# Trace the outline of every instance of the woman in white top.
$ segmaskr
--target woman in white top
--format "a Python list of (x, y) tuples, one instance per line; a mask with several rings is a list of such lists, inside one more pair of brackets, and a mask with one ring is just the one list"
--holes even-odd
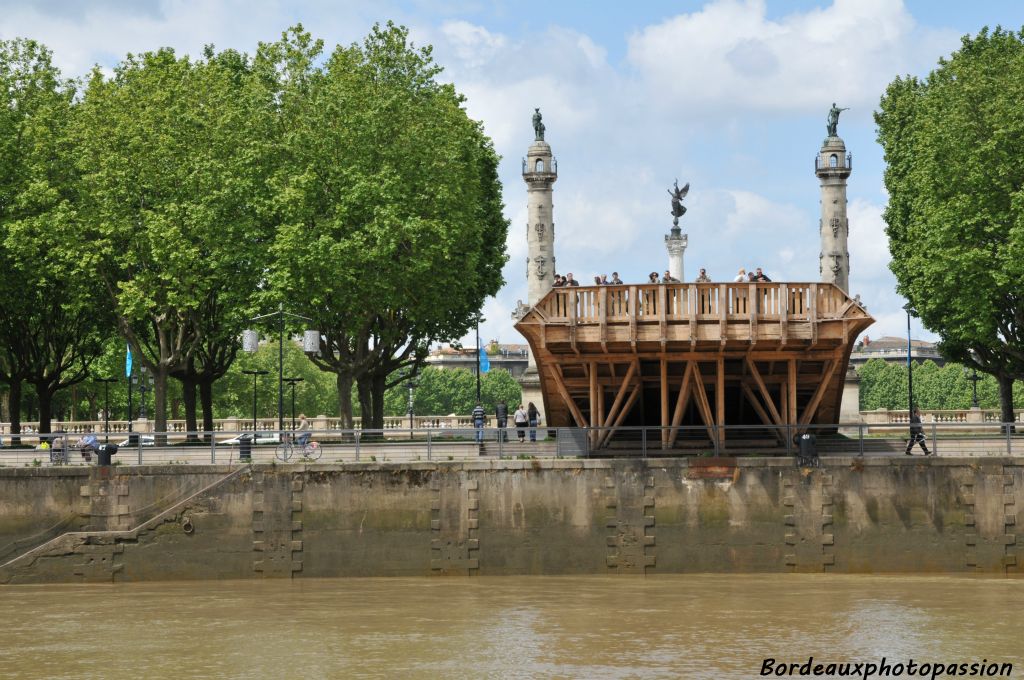
[(526, 428), (528, 424), (528, 415), (522, 403), (519, 405), (513, 416), (513, 417), (517, 431), (517, 436), (520, 443), (525, 441)]
[(745, 268), (739, 268), (738, 274), (734, 280), (734, 282), (747, 282), (747, 276)]

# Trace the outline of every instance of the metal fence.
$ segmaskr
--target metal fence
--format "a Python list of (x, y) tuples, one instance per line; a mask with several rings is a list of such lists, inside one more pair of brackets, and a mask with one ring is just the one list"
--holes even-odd
[[(838, 424), (824, 425), (758, 425), (591, 428), (462, 428), (355, 430), (328, 429), (311, 431), (315, 449), (306, 454), (296, 446), (288, 457), (277, 432), (258, 432), (256, 442), (247, 447), (237, 439), (247, 432), (195, 432), (171, 437), (157, 433), (139, 434), (113, 456), (114, 465), (183, 464), (401, 462), (528, 458), (550, 458), (761, 455), (766, 456), (796, 456), (804, 435), (813, 435), (812, 446), (821, 455), (871, 456), (904, 454), (910, 435), (907, 424)], [(920, 425), (928, 452), (946, 456), (1024, 456), (1024, 428), (1019, 424), (979, 424), (930, 422)], [(60, 433), (42, 436), (50, 447), (12, 446), (9, 436), (0, 450), (0, 466), (9, 467), (97, 464), (98, 454), (83, 455), (76, 435)], [(923, 454), (923, 448), (915, 442), (914, 453)], [(110, 436), (111, 443), (123, 441), (122, 436)]]

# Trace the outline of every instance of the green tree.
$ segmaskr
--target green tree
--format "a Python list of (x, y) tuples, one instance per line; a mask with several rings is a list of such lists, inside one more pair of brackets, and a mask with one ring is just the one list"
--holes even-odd
[(1024, 112), (1024, 35), (998, 29), (963, 38), (961, 48), (923, 79), (910, 76), (895, 79), (884, 94), (876, 119), (886, 161), (885, 182), (890, 198), (885, 213), (894, 273), (901, 293), (915, 306), (925, 326), (941, 335), (940, 349), (947, 356), (993, 375), (999, 384), (1003, 421), (1012, 421), (1013, 379), (1024, 377), (1024, 234)]
[(0, 250), (0, 376), (10, 386), (9, 401), (13, 432), (20, 432), (21, 386), (22, 380), (35, 386), (41, 432), (49, 432), (55, 393), (85, 379), (90, 364), (100, 352), (105, 333), (110, 327), (109, 316), (100, 302), (90, 271), (80, 256), (61, 247), (79, 231), (79, 186), (70, 134), (74, 117), (75, 84), (63, 79), (52, 63), (49, 50), (32, 40), (0, 41)]
[[(473, 372), (463, 369), (444, 370), (429, 366), (420, 371), (416, 377), (416, 387), (414, 391), (414, 411), (420, 415), (468, 415), (476, 404), (476, 378)], [(481, 402), (490, 412), (499, 401), (504, 400), (509, 406), (511, 412), (522, 399), (521, 386), (506, 370), (495, 369), (481, 375)], [(387, 391), (385, 398), (385, 413), (389, 416), (405, 415), (408, 411), (408, 397), (407, 380), (402, 380)]]
[(496, 153), (478, 123), (469, 119), (453, 86), (436, 80), (441, 70), (432, 60), (430, 47), (417, 49), (408, 42), (406, 28), (375, 26), (363, 44), (337, 48), (320, 66), (321, 43), (297, 26), (276, 43), (262, 46), (256, 63), (275, 85), (275, 100), (280, 102), (284, 162), (274, 183), (283, 217), (272, 251), (270, 279), (274, 296), (313, 320), (325, 343), (317, 365), (336, 375), (340, 414), (346, 423), (352, 422), (351, 386), (356, 382), (364, 425), (376, 429), (383, 425), (385, 391), (402, 380), (399, 369), (419, 365), (430, 342), (460, 337), (470, 328), (485, 298), (501, 288), (507, 223), (503, 216)]
[(118, 320), (118, 328), (131, 344), (137, 359), (151, 370), (155, 378), (155, 430), (166, 431), (168, 380), (172, 375), (187, 381), (186, 394), (221, 375), (234, 357), (235, 334), (246, 317), (248, 299), (263, 275), (265, 250), (272, 237), (272, 213), (267, 186), (267, 169), (274, 161), (271, 128), (273, 113), (270, 97), (244, 56), (231, 52), (216, 54), (208, 48), (202, 61), (178, 58), (170, 48), (126, 57), (108, 80), (97, 68), (90, 78), (83, 101), (78, 141), (89, 225), (81, 247), (88, 243), (89, 261), (101, 280)]

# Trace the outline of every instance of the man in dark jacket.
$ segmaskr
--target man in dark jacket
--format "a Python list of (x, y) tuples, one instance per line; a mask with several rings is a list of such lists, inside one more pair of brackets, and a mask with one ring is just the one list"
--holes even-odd
[(926, 440), (921, 423), (922, 422), (919, 408), (915, 406), (910, 417), (910, 437), (905, 452), (906, 455), (912, 455), (911, 451), (915, 443), (920, 444), (925, 456), (932, 455), (926, 445)]
[(508, 406), (504, 400), (500, 400), (496, 406), (496, 416), (497, 426), (499, 429), (499, 436), (502, 441), (505, 441), (505, 434), (503, 430), (507, 427), (508, 411)]

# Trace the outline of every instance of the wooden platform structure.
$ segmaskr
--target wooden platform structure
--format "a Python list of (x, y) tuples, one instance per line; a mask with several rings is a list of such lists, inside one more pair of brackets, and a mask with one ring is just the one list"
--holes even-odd
[(784, 427), (837, 422), (852, 342), (875, 320), (860, 305), (831, 283), (760, 283), (660, 284), (556, 288), (521, 315), (516, 327), (530, 344), (541, 380), (547, 425), (607, 428), (590, 434), (590, 446), (597, 449), (612, 445), (618, 430), (626, 426), (660, 426), (663, 448), (675, 447), (680, 425), (701, 425), (710, 440), (725, 446), (725, 432), (720, 426), (766, 424), (763, 435), (782, 441)]

